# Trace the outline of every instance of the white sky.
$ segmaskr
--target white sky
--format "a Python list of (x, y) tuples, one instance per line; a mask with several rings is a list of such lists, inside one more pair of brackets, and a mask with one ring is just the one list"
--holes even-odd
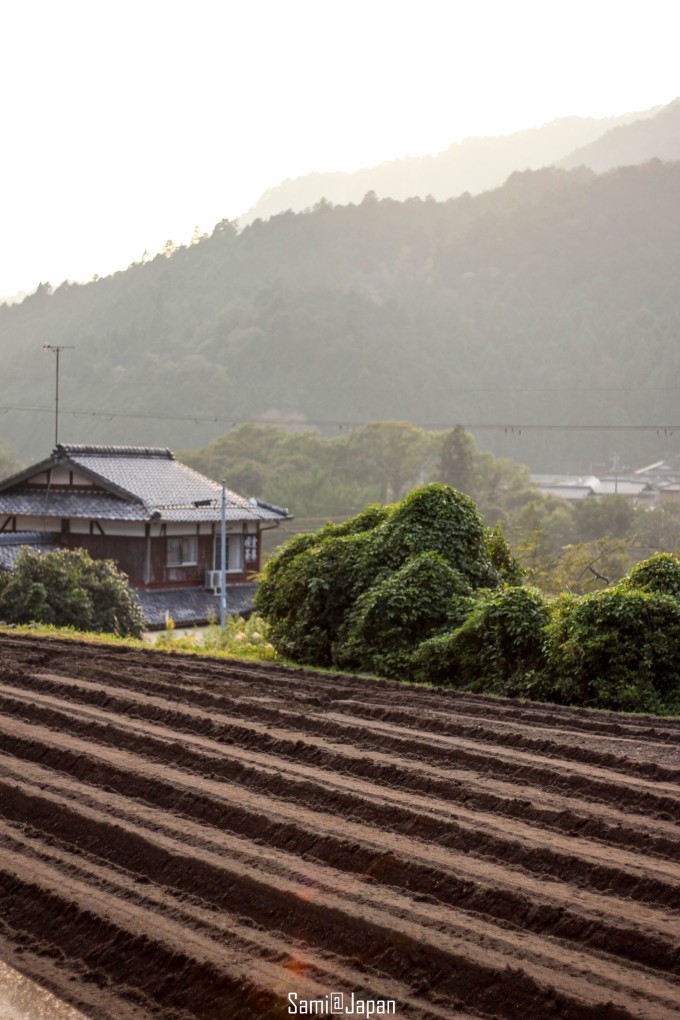
[(469, 135), (507, 133), (571, 114), (602, 116), (664, 104), (680, 95), (680, 63), (677, 57), (680, 4), (675, 0), (618, 0), (210, 0), (0, 0), (0, 239), (0, 296), (33, 289), (41, 281), (81, 280), (127, 266), (146, 248), (155, 253), (166, 240), (187, 241), (195, 224), (208, 231), (222, 217), (237, 218), (271, 185), (314, 170), (350, 170), (399, 156), (437, 152)]

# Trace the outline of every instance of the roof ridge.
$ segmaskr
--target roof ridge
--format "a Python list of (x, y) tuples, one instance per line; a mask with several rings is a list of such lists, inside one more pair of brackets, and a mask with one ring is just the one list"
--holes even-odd
[(168, 448), (152, 447), (70, 444), (58, 444), (53, 452), (53, 456), (61, 454), (79, 456), (122, 457), (159, 458), (173, 460), (175, 459), (173, 452)]

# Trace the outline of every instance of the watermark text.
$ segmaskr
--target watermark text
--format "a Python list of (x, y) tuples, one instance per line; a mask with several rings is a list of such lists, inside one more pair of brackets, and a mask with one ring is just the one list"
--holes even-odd
[(288, 995), (288, 1011), (289, 1015), (314, 1016), (351, 1016), (368, 1017), (392, 1015), (396, 1015), (395, 1000), (385, 999), (366, 999), (357, 997), (354, 992), (347, 994), (340, 992), (332, 992), (318, 998), (303, 998), (291, 991)]

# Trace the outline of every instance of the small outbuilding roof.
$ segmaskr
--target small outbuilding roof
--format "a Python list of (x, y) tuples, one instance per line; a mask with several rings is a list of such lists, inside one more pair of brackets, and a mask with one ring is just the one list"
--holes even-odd
[(0, 533), (0, 569), (9, 572), (14, 571), (18, 554), (26, 547), (39, 554), (54, 551), (55, 534), (51, 533), (33, 532), (15, 532), (13, 533)]
[[(220, 597), (206, 590), (194, 589), (146, 590), (137, 590), (135, 593), (139, 601), (146, 624), (149, 629), (165, 628), (170, 617), (177, 626), (192, 626), (205, 624), (220, 617)], [(253, 610), (253, 598), (258, 585), (251, 583), (228, 586), (227, 611), (229, 615), (248, 616)]]

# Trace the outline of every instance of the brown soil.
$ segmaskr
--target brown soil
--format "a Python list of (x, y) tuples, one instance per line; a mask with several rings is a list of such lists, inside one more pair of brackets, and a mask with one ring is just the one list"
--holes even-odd
[(680, 720), (629, 717), (410, 688), (356, 678), (3, 634), (0, 638), (0, 957), (96, 1020), (238, 1020), (288, 1016), (288, 992), (310, 1000), (343, 991), (346, 998), (396, 1000), (396, 1016), (416, 1020), (470, 1020), (474, 1017), (532, 1020), (676, 1020), (680, 1015)]

